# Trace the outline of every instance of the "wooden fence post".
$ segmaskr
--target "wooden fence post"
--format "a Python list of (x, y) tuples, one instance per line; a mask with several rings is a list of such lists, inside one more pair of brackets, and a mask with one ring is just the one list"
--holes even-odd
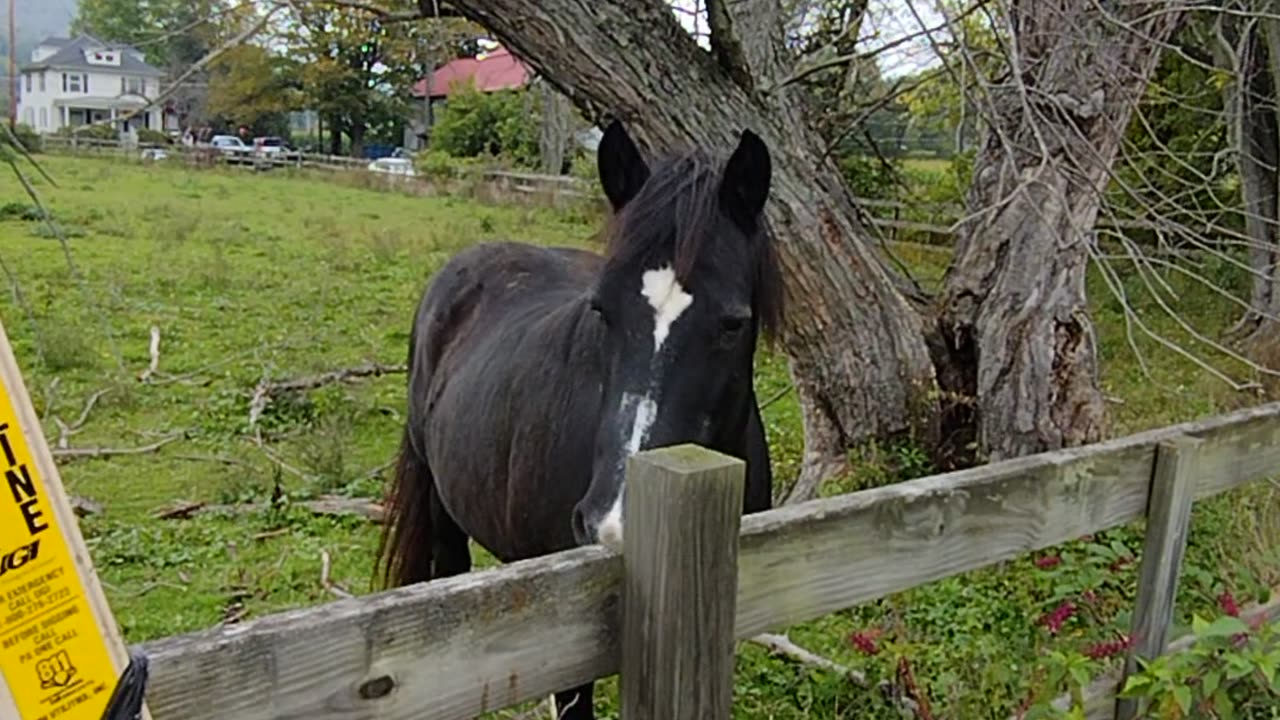
[(628, 460), (624, 513), (622, 626), (620, 684), (623, 720), (728, 720), (731, 716), (734, 662), (738, 548), (746, 465), (741, 461), (698, 446), (684, 445), (639, 453)]
[[(1128, 654), (1119, 686), (1122, 690), (1129, 675), (1138, 671), (1138, 659), (1151, 660), (1164, 652), (1171, 624), (1198, 476), (1196, 462), (1201, 441), (1188, 436), (1181, 436), (1158, 444), (1147, 510), (1147, 521), (1131, 633), (1134, 643)], [(1116, 698), (1115, 720), (1130, 720), (1136, 715), (1139, 703), (1134, 699)]]

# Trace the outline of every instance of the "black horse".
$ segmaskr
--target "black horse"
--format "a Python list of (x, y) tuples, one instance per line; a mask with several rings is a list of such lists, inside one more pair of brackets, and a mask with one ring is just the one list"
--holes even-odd
[[(698, 152), (667, 158), (650, 168), (622, 126), (614, 121), (604, 133), (598, 152), (599, 177), (613, 211), (604, 256), (579, 250), (500, 242), (481, 244), (458, 253), (432, 279), (416, 311), (409, 344), (408, 410), (380, 552), (387, 585), (404, 585), (470, 571), (469, 537), (507, 563), (598, 542), (617, 551), (621, 549), (624, 467), (628, 456), (644, 449), (690, 442), (743, 459), (747, 466), (745, 514), (771, 507), (771, 474), (768, 447), (753, 386), (753, 363), (758, 336), (773, 331), (780, 318), (781, 292), (776, 256), (761, 223), (773, 169), (768, 148), (748, 130), (723, 166)], [(593, 719), (593, 683), (555, 694), (563, 718)]]

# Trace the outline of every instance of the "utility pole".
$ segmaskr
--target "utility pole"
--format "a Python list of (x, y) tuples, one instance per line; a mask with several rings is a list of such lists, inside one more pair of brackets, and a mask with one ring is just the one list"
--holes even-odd
[(17, 107), (18, 81), (16, 57), (16, 13), (15, 8), (16, 0), (9, 0), (9, 32), (8, 36), (9, 50), (9, 75), (10, 83), (9, 122), (11, 130), (16, 129), (17, 119)]

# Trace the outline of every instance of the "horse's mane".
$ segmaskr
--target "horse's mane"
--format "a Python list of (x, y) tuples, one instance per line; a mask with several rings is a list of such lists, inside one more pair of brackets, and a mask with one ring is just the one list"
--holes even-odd
[[(605, 230), (606, 270), (629, 266), (659, 252), (673, 258), (673, 268), (680, 282), (686, 283), (698, 259), (708, 249), (703, 247), (721, 222), (728, 222), (721, 215), (720, 187), (722, 175), (721, 164), (703, 152), (690, 151), (657, 161), (652, 165), (650, 176), (638, 193), (611, 219)], [(766, 336), (774, 337), (781, 321), (783, 292), (776, 253), (762, 224), (744, 237), (747, 248), (730, 248), (723, 242), (712, 243), (711, 253), (747, 253), (755, 273), (753, 311)]]

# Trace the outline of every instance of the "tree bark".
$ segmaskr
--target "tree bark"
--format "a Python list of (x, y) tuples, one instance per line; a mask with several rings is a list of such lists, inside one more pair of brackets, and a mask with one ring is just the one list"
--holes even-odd
[[(1217, 32), (1220, 45), (1216, 48), (1215, 60), (1220, 68), (1233, 74), (1233, 82), (1224, 87), (1224, 104), (1240, 177), (1250, 267), (1252, 272), (1249, 308), (1228, 334), (1246, 348), (1273, 343), (1280, 330), (1280, 289), (1277, 285), (1277, 268), (1280, 263), (1280, 169), (1280, 108), (1275, 99), (1280, 83), (1280, 20), (1247, 15), (1225, 14), (1218, 18)], [(1248, 11), (1254, 3), (1243, 2), (1236, 9)]]
[(1023, 0), (1012, 5), (1010, 20), (1017, 49), (1008, 79), (993, 88), (988, 112), (994, 123), (980, 148), (966, 202), (969, 220), (960, 227), (954, 261), (945, 278), (939, 308), (941, 341), (934, 348), (944, 395), (943, 430), (955, 451), (975, 450), (993, 460), (1097, 441), (1104, 435), (1105, 407), (1099, 387), (1095, 338), (1085, 296), (1088, 249), (1103, 190), (1130, 117), (1158, 61), (1160, 50), (1183, 15), (1178, 1), (1113, 5), (1105, 17), (1097, 4), (1072, 0)]
[(342, 142), (342, 124), (337, 115), (331, 116), (329, 127), (330, 139), (330, 155), (337, 156), (341, 154)]
[(544, 81), (539, 83), (541, 96), (541, 120), (539, 141), (541, 166), (544, 173), (555, 175), (562, 174), (567, 144), (571, 133), (570, 112), (567, 99), (559, 93), (553, 85)]
[(777, 72), (783, 25), (775, 2), (756, 0), (712, 5), (713, 54), (700, 49), (661, 0), (465, 0), (452, 3), (463, 15), (487, 28), (563, 91), (589, 118), (622, 117), (646, 152), (710, 144), (727, 150), (746, 126), (763, 136), (773, 154), (775, 172), (766, 223), (780, 253), (789, 308), (783, 334), (805, 419), (806, 459), (797, 492), (812, 495), (821, 479), (844, 467), (847, 446), (864, 439), (914, 431), (931, 440), (933, 369), (923, 336), (923, 322), (896, 286), (897, 281), (871, 248), (834, 161), (819, 155), (823, 145), (804, 115), (804, 100), (793, 87), (771, 88)]
[(351, 140), (350, 157), (355, 158), (362, 158), (364, 151), (364, 142), (367, 130), (367, 126), (363, 120), (357, 119), (353, 119), (348, 126), (348, 136)]
[(860, 224), (847, 188), (806, 113), (809, 97), (787, 79), (781, 10), (776, 0), (718, 0), (708, 5), (712, 53), (701, 50), (660, 0), (454, 0), (456, 10), (489, 30), (554, 84), (592, 120), (611, 114), (627, 122), (645, 151), (709, 144), (726, 149), (744, 126), (759, 132), (774, 153), (774, 182), (765, 222), (779, 250), (789, 305), (783, 335), (805, 422), (804, 469), (789, 499), (811, 498), (824, 478), (844, 468), (847, 448), (861, 441), (910, 432), (929, 446), (959, 455), (958, 464), (1084, 443), (1103, 436), (1104, 411), (1097, 375), (1096, 347), (1083, 291), (1088, 245), (1102, 189), (1125, 126), (1182, 11), (1180, 0), (1115, 6), (1062, 0), (1025, 0), (1013, 3), (1015, 73), (993, 96), (995, 122), (977, 160), (968, 209), (988, 209), (962, 229), (956, 260), (937, 303), (918, 298), (904, 277), (890, 269)]

